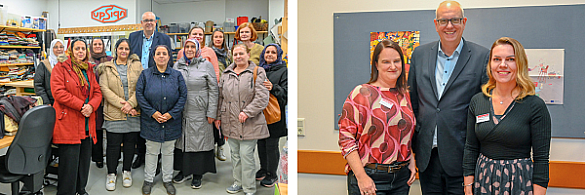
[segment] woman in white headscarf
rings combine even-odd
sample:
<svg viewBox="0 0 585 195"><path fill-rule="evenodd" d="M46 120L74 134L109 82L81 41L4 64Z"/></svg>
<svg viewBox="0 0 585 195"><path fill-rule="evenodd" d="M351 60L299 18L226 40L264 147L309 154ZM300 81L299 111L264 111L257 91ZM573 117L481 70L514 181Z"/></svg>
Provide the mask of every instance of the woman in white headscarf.
<svg viewBox="0 0 585 195"><path fill-rule="evenodd" d="M55 39L51 42L51 46L49 50L49 55L47 59L41 61L41 63L37 65L34 78L34 86L36 95L41 96L43 100L43 104L47 104L51 105L55 102L51 92L50 81L52 69L58 62L57 57L63 54L65 50L65 46L62 40Z"/></svg>

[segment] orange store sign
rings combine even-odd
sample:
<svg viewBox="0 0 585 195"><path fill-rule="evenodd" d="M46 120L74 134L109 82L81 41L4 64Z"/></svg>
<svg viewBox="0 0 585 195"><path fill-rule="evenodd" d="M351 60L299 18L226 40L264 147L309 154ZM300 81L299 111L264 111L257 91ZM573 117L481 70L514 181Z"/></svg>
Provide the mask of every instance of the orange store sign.
<svg viewBox="0 0 585 195"><path fill-rule="evenodd" d="M92 19L104 23L113 23L118 21L127 17L127 9L120 7L116 5L104 5L92 11L91 14Z"/></svg>

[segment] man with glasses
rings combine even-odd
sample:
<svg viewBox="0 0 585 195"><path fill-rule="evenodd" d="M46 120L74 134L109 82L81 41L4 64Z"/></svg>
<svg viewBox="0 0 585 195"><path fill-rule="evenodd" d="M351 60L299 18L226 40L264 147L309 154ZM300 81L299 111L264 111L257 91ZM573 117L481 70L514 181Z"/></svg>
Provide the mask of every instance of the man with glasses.
<svg viewBox="0 0 585 195"><path fill-rule="evenodd" d="M145 12L142 16L141 23L143 30L133 32L129 36L130 43L131 53L136 54L140 57L143 68L146 69L155 65L154 59L150 56L150 52L158 45L165 45L171 49L170 37L164 33L160 33L155 31L156 25L156 15L152 12ZM173 63L170 59L168 66L172 67Z"/></svg>
<svg viewBox="0 0 585 195"><path fill-rule="evenodd" d="M145 12L142 16L141 24L143 28L143 30L132 32L129 36L130 45L131 53L137 55L141 60L142 65L144 69L155 66L154 58L150 56L153 49L158 45L165 45L169 48L172 48L170 42L170 37L164 33L160 33L155 31L156 25L156 15L152 12ZM146 151L145 142L144 138L139 137L137 143L137 152L138 156L133 163L132 168L134 169L138 168L144 164L145 160L145 155ZM169 60L168 67L173 67L173 60Z"/></svg>
<svg viewBox="0 0 585 195"><path fill-rule="evenodd" d="M417 121L413 142L413 150L415 154L416 164L419 170L419 177L423 194L464 194L462 161L463 157L463 150L466 138L468 105L472 96L481 91L481 85L487 82L486 67L489 57L489 49L465 40L462 36L467 20L459 3L455 1L443 1L436 10L435 27L441 40L417 47L412 55L411 63L408 81L409 85L412 105Z"/></svg>

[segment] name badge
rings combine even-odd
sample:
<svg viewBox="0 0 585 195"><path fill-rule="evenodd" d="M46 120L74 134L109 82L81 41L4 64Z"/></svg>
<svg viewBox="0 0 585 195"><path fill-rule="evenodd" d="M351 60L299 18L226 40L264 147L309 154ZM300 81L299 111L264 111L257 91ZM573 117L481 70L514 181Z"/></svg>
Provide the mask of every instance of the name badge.
<svg viewBox="0 0 585 195"><path fill-rule="evenodd" d="M477 115L476 118L476 123L480 123L484 122L489 121L489 113L485 113L487 114Z"/></svg>
<svg viewBox="0 0 585 195"><path fill-rule="evenodd" d="M394 104L383 99L381 99L380 102L380 104L390 109L392 108L393 105Z"/></svg>

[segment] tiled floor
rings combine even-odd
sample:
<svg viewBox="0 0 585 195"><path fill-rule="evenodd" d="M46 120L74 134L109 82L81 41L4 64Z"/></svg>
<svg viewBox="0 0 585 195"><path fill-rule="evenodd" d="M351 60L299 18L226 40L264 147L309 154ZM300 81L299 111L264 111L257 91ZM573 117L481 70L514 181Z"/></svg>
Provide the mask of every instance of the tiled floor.
<svg viewBox="0 0 585 195"><path fill-rule="evenodd" d="M202 188L198 189L192 189L190 186L191 181L190 180L180 184L175 184L178 195L185 194L228 194L225 189L229 186L233 184L232 169L228 143L224 144L225 150L225 154L228 159L225 161L216 160L217 174L208 173L203 176L202 183ZM137 195L141 194L141 189L144 177L144 166L132 170L133 180L133 185L129 188L124 188L122 185L122 181L121 172L122 166L121 162L118 166L119 173L118 174L116 189L115 191L107 191L105 188L105 181L107 172L106 167L100 169L96 167L94 162L91 164L89 180L86 189L90 195ZM155 185L152 192L152 195L166 195L166 191L162 184L162 175L159 174L155 179ZM257 181L257 195L269 195L274 194L275 187L268 188L261 186L259 181ZM44 190L44 194L49 195L55 195L57 190L55 186L47 186ZM0 184L0 193L10 194L10 184ZM256 151L256 161L258 164L256 168L259 169L259 162ZM244 194L243 191L237 194Z"/></svg>

